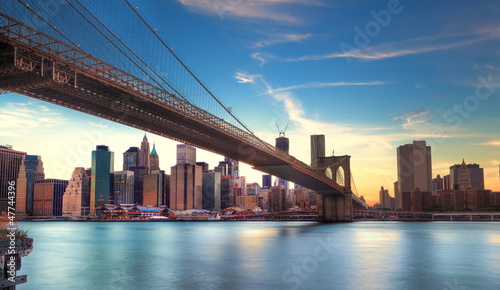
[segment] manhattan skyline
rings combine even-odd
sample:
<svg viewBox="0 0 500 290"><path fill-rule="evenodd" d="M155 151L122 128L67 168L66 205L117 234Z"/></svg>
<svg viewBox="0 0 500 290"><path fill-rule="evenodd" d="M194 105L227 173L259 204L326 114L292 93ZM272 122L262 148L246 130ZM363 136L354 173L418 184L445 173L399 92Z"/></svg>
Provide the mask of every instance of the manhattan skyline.
<svg viewBox="0 0 500 290"><path fill-rule="evenodd" d="M278 134L275 123L282 125L290 122L286 135L290 140L290 154L309 165L309 134L325 134L327 155L352 155L351 166L358 193L373 204L377 199L380 186L391 189L396 179L396 147L417 140L425 140L432 149L432 175L447 175L450 167L465 158L466 163L479 163L485 170L485 188L500 191L498 168L500 161L500 136L497 129L500 85L498 6L492 0L476 5L463 1L420 2L402 1L375 1L344 4L332 1L231 1L131 1L158 32L215 94L261 138L272 145ZM125 152L144 132L15 94L0 96L1 143L12 144L15 150L43 156L47 177L68 179L76 166L90 167L90 151L97 145L104 144L118 154ZM148 133L150 142L156 144L162 168L174 163L176 142ZM198 160L214 166L221 160L220 156L200 150ZM250 182L261 182L261 173L244 166L241 170Z"/></svg>

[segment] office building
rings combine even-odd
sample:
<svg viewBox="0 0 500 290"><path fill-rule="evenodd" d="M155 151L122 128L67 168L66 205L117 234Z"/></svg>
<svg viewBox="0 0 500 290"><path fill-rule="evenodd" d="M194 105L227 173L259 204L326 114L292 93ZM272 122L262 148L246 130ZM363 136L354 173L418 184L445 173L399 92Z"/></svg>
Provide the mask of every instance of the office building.
<svg viewBox="0 0 500 290"><path fill-rule="evenodd" d="M63 196L68 184L68 180L50 179L45 179L41 180L34 180L33 216L62 216L63 202Z"/></svg>
<svg viewBox="0 0 500 290"><path fill-rule="evenodd" d="M202 208L202 167L197 165L196 164L196 148L183 144L179 144L177 147L177 164L171 168L170 185L170 209L175 210L200 209Z"/></svg>
<svg viewBox="0 0 500 290"><path fill-rule="evenodd" d="M159 157L155 148L155 144L153 144L153 148L150 154L150 171L155 171L160 170L159 159Z"/></svg>
<svg viewBox="0 0 500 290"><path fill-rule="evenodd" d="M325 157L325 135L311 135L311 167L315 168L317 167L317 163L318 158L323 157Z"/></svg>
<svg viewBox="0 0 500 290"><path fill-rule="evenodd" d="M280 136L275 140L276 144L276 148L286 153L287 154L289 154L289 138L285 137L284 132L280 132ZM289 184L286 180L279 178L276 179L277 186L283 186L287 192L289 188Z"/></svg>
<svg viewBox="0 0 500 290"><path fill-rule="evenodd" d="M268 196L268 200L269 204L268 209L271 211L275 212L286 211L288 208L286 196L286 190L281 186L276 186L272 187L270 192Z"/></svg>
<svg viewBox="0 0 500 290"><path fill-rule="evenodd" d="M13 150L11 146L0 146L0 210L0 214L6 213L8 206L8 200L9 184L14 183L14 187L18 177L19 171L23 158L27 153L19 151Z"/></svg>
<svg viewBox="0 0 500 290"><path fill-rule="evenodd" d="M207 172L203 174L202 187L202 207L203 209L219 211L221 210L221 174L218 172Z"/></svg>
<svg viewBox="0 0 500 290"><path fill-rule="evenodd" d="M234 180L233 175L224 175L226 176L221 176L221 208L224 209L229 207L235 205L234 186Z"/></svg>
<svg viewBox="0 0 500 290"><path fill-rule="evenodd" d="M134 172L130 170L125 170L123 171L115 171L113 174L113 204L134 204Z"/></svg>
<svg viewBox="0 0 500 290"><path fill-rule="evenodd" d="M258 183L254 182L255 183L251 183L247 184L246 189L246 194L249 195L257 196L259 195L261 190L261 186Z"/></svg>
<svg viewBox="0 0 500 290"><path fill-rule="evenodd" d="M78 167L74 169L74 170L66 188L63 195L63 200L62 215L65 216L71 217L88 216L90 208L90 177L86 171L83 167Z"/></svg>
<svg viewBox="0 0 500 290"><path fill-rule="evenodd" d="M112 174L114 171L114 153L110 151L108 146L102 145L98 145L94 151L92 151L92 161L91 172L90 209L92 214L95 214L95 209L106 204L112 204L113 200L111 195L112 187Z"/></svg>
<svg viewBox="0 0 500 290"><path fill-rule="evenodd" d="M150 146L147 138L145 134L141 143L138 159L138 165L141 166L145 167L149 172L150 168Z"/></svg>
<svg viewBox="0 0 500 290"><path fill-rule="evenodd" d="M382 186L379 192L379 203L382 209L394 209L394 198L389 195L389 191Z"/></svg>
<svg viewBox="0 0 500 290"><path fill-rule="evenodd" d="M183 164L196 165L196 148L193 147L185 144L178 144L177 147L177 163L175 164Z"/></svg>
<svg viewBox="0 0 500 290"><path fill-rule="evenodd" d="M144 175L143 190L143 199L142 206L158 206L162 205L163 199L164 186L165 182L164 180L165 176L165 173L162 169L157 171L153 171L148 174Z"/></svg>
<svg viewBox="0 0 500 290"><path fill-rule="evenodd" d="M458 190L475 189L484 190L484 172L483 168L480 168L479 164L465 164L464 159L461 164L457 164L450 166L449 185L450 190Z"/></svg>
<svg viewBox="0 0 500 290"><path fill-rule="evenodd" d="M131 167L130 169L134 174L134 188L133 203L137 205L142 205L143 203L144 178L144 176L148 174L149 172L145 166L139 166L135 167Z"/></svg>
<svg viewBox="0 0 500 290"><path fill-rule="evenodd" d="M123 153L123 171L131 170L130 169L131 167L135 167L139 166L139 155L140 149L137 147L130 147L127 151Z"/></svg>
<svg viewBox="0 0 500 290"><path fill-rule="evenodd" d="M40 180L45 178L44 172L43 163L40 156L32 155L24 155L20 166L19 173L16 184L17 188L16 197L16 210L18 217L23 218L21 217L31 216L33 212L34 180Z"/></svg>
<svg viewBox="0 0 500 290"><path fill-rule="evenodd" d="M262 175L262 188L270 189L272 185L272 176L270 175Z"/></svg>
<svg viewBox="0 0 500 290"><path fill-rule="evenodd" d="M397 162L398 184L397 194L401 195L405 192L409 192L417 190L425 192L432 192L432 174L431 151L431 147L426 145L426 141L414 141L413 143L400 146L397 149ZM395 208L402 208L402 198L396 198L397 203Z"/></svg>
<svg viewBox="0 0 500 290"><path fill-rule="evenodd" d="M256 196L245 195L237 197L236 202L237 205L245 209L249 209L253 210L254 209L258 206L258 197Z"/></svg>

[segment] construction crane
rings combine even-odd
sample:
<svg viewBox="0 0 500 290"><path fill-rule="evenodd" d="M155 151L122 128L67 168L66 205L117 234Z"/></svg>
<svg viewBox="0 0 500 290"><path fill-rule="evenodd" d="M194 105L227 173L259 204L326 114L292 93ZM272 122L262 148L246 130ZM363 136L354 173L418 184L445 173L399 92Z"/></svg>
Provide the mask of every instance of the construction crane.
<svg viewBox="0 0 500 290"><path fill-rule="evenodd" d="M290 123L287 123L283 131L281 131L277 122L276 121L276 125L279 133L279 137L285 137L285 133L289 124Z"/></svg>

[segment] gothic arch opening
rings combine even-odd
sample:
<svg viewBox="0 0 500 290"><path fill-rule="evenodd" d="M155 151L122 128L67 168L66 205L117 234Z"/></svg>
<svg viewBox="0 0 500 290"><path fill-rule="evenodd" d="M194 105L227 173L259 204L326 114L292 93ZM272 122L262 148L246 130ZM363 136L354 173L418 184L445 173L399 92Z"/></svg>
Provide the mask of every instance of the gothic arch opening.
<svg viewBox="0 0 500 290"><path fill-rule="evenodd" d="M344 186L345 186L345 174L344 170L342 166L339 166L336 172L336 176L335 180L339 185Z"/></svg>

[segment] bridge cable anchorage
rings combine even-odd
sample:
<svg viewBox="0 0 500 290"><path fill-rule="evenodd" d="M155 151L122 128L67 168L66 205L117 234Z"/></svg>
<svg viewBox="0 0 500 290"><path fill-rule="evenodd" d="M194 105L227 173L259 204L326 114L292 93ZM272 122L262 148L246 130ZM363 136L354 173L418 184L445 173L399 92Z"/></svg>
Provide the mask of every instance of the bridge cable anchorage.
<svg viewBox="0 0 500 290"><path fill-rule="evenodd" d="M246 130L253 135L253 131L252 131L238 118L225 106L222 103L200 80L187 66L184 62L182 62L178 56L173 51L163 40L151 26L149 25L138 11L138 9L134 9L134 7L130 4L129 0L124 0L132 10L150 30L157 38L162 44L175 58L184 68L207 93L235 120Z"/></svg>
<svg viewBox="0 0 500 290"><path fill-rule="evenodd" d="M131 53L147 67L151 71L158 77L168 85L177 95L187 101L182 94L181 94L167 82L157 73L141 58L134 52L106 26L90 11L78 0L75 1L88 13L104 28L115 38ZM90 24L117 49L128 59L137 67L159 86L162 90L169 91L163 87L157 80L151 77L149 73L140 66L133 60L120 48L107 36L98 28L85 16L77 9L67 0L66 0L71 7Z"/></svg>

